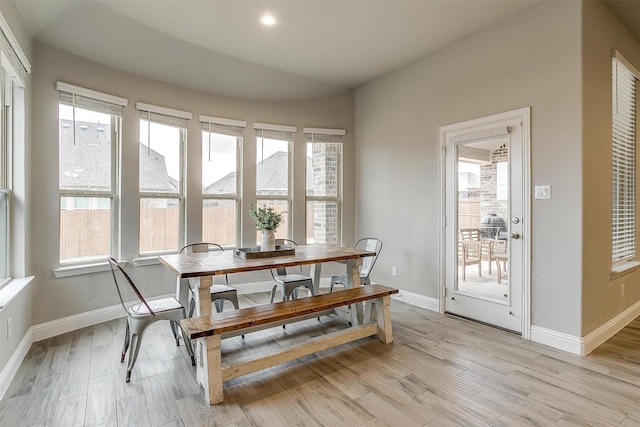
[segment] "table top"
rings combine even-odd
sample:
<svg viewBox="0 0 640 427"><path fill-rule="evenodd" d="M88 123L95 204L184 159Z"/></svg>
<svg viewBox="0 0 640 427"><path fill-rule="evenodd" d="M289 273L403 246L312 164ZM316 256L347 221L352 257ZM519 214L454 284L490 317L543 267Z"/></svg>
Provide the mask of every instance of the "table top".
<svg viewBox="0 0 640 427"><path fill-rule="evenodd" d="M334 261L343 261L371 256L375 256L375 252L354 249L336 246L322 245L301 245L295 247L295 254L290 256L284 256L256 259L244 259L233 256L233 249L222 252L216 251L201 253L163 255L159 257L160 261L179 278L184 278L219 275L299 265L306 265Z"/></svg>

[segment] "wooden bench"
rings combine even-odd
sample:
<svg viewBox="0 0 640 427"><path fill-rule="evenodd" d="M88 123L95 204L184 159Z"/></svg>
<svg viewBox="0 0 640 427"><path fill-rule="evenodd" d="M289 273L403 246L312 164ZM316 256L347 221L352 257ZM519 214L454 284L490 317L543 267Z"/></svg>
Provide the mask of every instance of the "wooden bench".
<svg viewBox="0 0 640 427"><path fill-rule="evenodd" d="M204 385L205 397L211 405L223 401L223 382L235 378L362 338L375 335L384 343L392 343L392 327L390 313L390 296L399 290L380 285L369 285L300 299L257 306L219 313L212 313L211 316L190 318L181 321L181 327L193 339L206 338L206 357L199 360L208 376ZM369 301L373 304L372 320L365 319L365 323L359 325L354 320L351 327L308 339L301 344L287 348L236 364L222 364L221 342L222 336L238 335L255 330L258 326L263 328L317 316L334 308Z"/></svg>

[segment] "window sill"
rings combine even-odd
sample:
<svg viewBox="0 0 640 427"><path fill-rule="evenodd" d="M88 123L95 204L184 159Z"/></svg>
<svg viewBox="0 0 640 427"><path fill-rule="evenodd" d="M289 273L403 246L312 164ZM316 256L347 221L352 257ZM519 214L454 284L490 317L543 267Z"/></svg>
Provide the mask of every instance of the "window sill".
<svg viewBox="0 0 640 427"><path fill-rule="evenodd" d="M629 261L622 264L611 267L611 277L612 279L625 274L632 272L636 270L640 267L640 261Z"/></svg>
<svg viewBox="0 0 640 427"><path fill-rule="evenodd" d="M159 260L158 256L152 256L148 257L143 257L134 259L133 262L134 266L138 267L143 266L156 265L161 264L160 260Z"/></svg>
<svg viewBox="0 0 640 427"><path fill-rule="evenodd" d="M89 274L102 272L109 271L110 267L108 262L99 262L97 263L87 264L68 266L58 268L53 270L53 273L56 278L61 278ZM117 262L122 266L127 264L126 260Z"/></svg>
<svg viewBox="0 0 640 427"><path fill-rule="evenodd" d="M34 276L28 276L30 277L18 278L14 278L8 281L0 290L0 310L5 306L7 306L22 290L26 288L29 283L34 279Z"/></svg>

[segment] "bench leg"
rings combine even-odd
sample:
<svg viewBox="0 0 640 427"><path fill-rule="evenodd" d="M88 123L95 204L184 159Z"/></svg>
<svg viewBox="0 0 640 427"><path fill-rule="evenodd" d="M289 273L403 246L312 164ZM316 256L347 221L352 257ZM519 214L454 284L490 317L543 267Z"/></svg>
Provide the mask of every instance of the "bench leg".
<svg viewBox="0 0 640 427"><path fill-rule="evenodd" d="M219 403L223 401L223 386L221 364L221 335L214 335L206 338L206 348L205 363L203 363L203 370L208 374L204 385L205 399L209 405Z"/></svg>
<svg viewBox="0 0 640 427"><path fill-rule="evenodd" d="M379 340L387 344L393 342L392 331L392 326L390 308L390 296L384 296L383 298L372 301L373 305L375 306L376 320L378 327L378 333L377 335Z"/></svg>

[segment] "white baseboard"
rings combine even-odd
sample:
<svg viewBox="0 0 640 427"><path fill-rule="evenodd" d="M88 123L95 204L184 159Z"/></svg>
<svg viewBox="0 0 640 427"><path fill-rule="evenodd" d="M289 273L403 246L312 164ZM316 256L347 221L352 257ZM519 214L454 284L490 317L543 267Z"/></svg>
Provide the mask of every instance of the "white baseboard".
<svg viewBox="0 0 640 427"><path fill-rule="evenodd" d="M123 317L126 315L122 306L120 304L74 315L48 322L32 326L33 334L33 342L35 342L93 325Z"/></svg>
<svg viewBox="0 0 640 427"><path fill-rule="evenodd" d="M530 332L530 340L542 344L578 355L581 355L582 347L583 346L581 338L552 330L532 325Z"/></svg>
<svg viewBox="0 0 640 427"><path fill-rule="evenodd" d="M535 326L531 326L531 341L537 342L575 354L583 356L588 354L613 336L640 315L640 300L632 306L595 330L582 338L539 327Z"/></svg>
<svg viewBox="0 0 640 427"><path fill-rule="evenodd" d="M30 328L25 335L3 369L0 373L0 400L4 398L4 396L10 385L22 362L26 356L33 342L32 328Z"/></svg>
<svg viewBox="0 0 640 427"><path fill-rule="evenodd" d="M433 298L429 297L419 294L404 290L400 290L398 294L391 295L391 298L400 301L408 303L415 306L437 312L439 312L439 302L437 298Z"/></svg>
<svg viewBox="0 0 640 427"><path fill-rule="evenodd" d="M640 315L640 300L626 310L595 330L590 333L583 338L582 356L588 354L621 330L633 320Z"/></svg>

